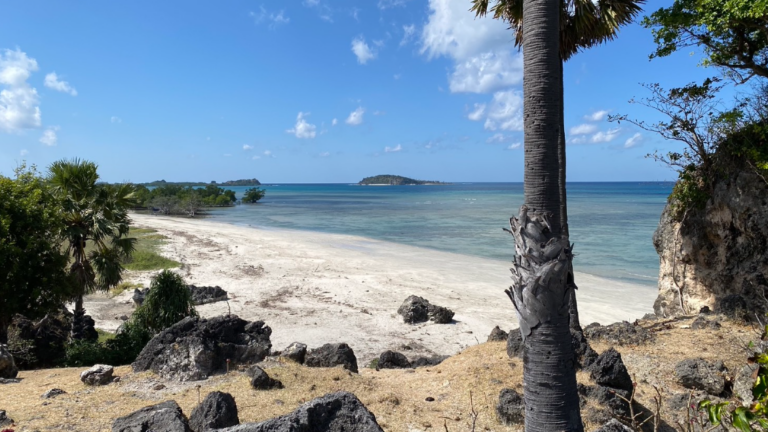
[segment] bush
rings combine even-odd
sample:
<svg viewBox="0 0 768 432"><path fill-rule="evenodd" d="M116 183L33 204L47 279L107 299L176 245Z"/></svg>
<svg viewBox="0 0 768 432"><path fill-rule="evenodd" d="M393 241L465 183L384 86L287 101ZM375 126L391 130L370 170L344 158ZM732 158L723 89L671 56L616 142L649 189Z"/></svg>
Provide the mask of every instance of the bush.
<svg viewBox="0 0 768 432"><path fill-rule="evenodd" d="M246 190L242 200L243 203L255 203L264 197L266 193L266 191L259 188L250 188Z"/></svg>
<svg viewBox="0 0 768 432"><path fill-rule="evenodd" d="M168 270L164 270L152 279L149 292L142 305L135 311L133 321L138 327L153 333L158 333L168 327L188 316L197 316L189 289L181 276Z"/></svg>

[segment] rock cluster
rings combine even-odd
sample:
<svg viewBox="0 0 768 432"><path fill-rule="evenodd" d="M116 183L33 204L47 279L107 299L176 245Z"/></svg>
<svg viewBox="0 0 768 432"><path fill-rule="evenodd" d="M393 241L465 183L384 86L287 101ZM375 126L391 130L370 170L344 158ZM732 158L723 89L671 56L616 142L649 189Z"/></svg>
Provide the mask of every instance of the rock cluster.
<svg viewBox="0 0 768 432"><path fill-rule="evenodd" d="M358 373L358 366L356 357L351 347L344 343L339 343L335 344L326 344L320 347L307 352L304 364L309 367L333 367L340 366L354 373Z"/></svg>
<svg viewBox="0 0 768 432"><path fill-rule="evenodd" d="M188 285L191 294L192 300L195 305L201 305L221 301L227 300L228 293L219 286L202 286Z"/></svg>
<svg viewBox="0 0 768 432"><path fill-rule="evenodd" d="M446 324L452 322L454 314L450 309L440 306L433 305L427 300L421 297L412 295L408 297L398 309L397 313L401 315L405 323L414 324L426 322L430 320L439 324Z"/></svg>
<svg viewBox="0 0 768 432"><path fill-rule="evenodd" d="M599 355L587 369L592 379L598 385L592 386L585 386L579 383L579 393L585 398L595 401L597 405L604 408L593 410L589 410L584 413L586 419L593 423L605 423L614 417L625 418L629 417L630 413L629 404L625 401L630 399L633 386L632 380L624 364L620 354L615 349L611 348Z"/></svg>
<svg viewBox="0 0 768 432"><path fill-rule="evenodd" d="M378 369L402 369L423 367L430 366L435 366L439 364L449 357L447 356L418 357L411 361L403 354L395 351L387 350L380 355L376 367Z"/></svg>
<svg viewBox="0 0 768 432"><path fill-rule="evenodd" d="M143 349L132 366L134 372L151 370L166 379L179 381L202 380L215 373L224 372L227 367L227 360L231 361L231 366L255 364L262 360L269 354L271 347L270 336L272 331L263 321L249 322L232 315L204 319L188 317L155 336Z"/></svg>
<svg viewBox="0 0 768 432"><path fill-rule="evenodd" d="M624 321L604 326L594 322L583 329L584 335L591 340L602 340L611 344L622 346L627 345L639 345L652 342L654 338L653 334L637 323L634 324Z"/></svg>
<svg viewBox="0 0 768 432"><path fill-rule="evenodd" d="M10 353L5 345L0 345L0 378L9 379L15 379L18 373L18 369L15 363L14 357Z"/></svg>

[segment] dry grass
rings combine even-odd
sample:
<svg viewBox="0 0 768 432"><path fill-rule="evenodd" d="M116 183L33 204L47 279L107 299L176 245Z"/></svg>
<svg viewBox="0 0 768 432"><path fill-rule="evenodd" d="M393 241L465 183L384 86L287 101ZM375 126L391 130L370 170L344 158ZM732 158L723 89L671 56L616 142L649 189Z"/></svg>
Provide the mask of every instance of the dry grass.
<svg viewBox="0 0 768 432"><path fill-rule="evenodd" d="M381 370L361 369L361 374L353 374L341 369L312 369L289 363L269 363L267 373L285 383L285 390L255 391L250 388L247 377L241 371L211 378L203 382L179 383L167 382L149 373L133 374L128 367L116 368L121 382L91 389L80 382L79 373L85 368L71 368L21 372L22 383L0 386L0 407L17 421L17 431L52 430L109 431L113 420L148 405L171 399L176 400L188 416L198 401L198 384L201 397L214 390L230 392L237 400L241 422L257 422L290 412L302 403L331 392L345 390L356 394L375 415L385 431L444 431L444 421L451 432L470 430L470 390L473 395L475 409L478 413L476 431L522 431L522 425L507 427L497 421L494 408L500 389L510 387L522 391L522 360L508 358L504 342L481 344L467 349L438 366L413 370ZM651 407L652 384L660 385L668 392L685 392L674 381L674 364L682 359L699 356L709 360L723 360L732 372L744 363L744 352L737 347L757 338L750 328L724 324L723 329L693 331L679 326L689 322L678 322L659 331L654 344L635 347L618 347L630 371L638 380L638 400ZM61 388L69 393L50 400L40 400L40 395L50 388ZM588 375L580 371L579 382L589 383ZM167 385L165 389L157 391L152 389L158 382ZM602 352L608 345L594 343L595 349ZM586 430L591 430L599 425L586 424Z"/></svg>

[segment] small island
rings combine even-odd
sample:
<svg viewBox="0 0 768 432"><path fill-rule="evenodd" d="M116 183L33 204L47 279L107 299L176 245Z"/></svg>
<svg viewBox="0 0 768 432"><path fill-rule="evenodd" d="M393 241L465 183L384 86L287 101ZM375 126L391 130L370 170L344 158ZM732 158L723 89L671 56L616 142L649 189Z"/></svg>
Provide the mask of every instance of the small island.
<svg viewBox="0 0 768 432"><path fill-rule="evenodd" d="M221 183L217 183L216 181L206 182L168 182L164 180L159 180L141 184L141 185L149 187L156 187L172 185L176 186L189 187L187 186L195 187L211 185L224 186L258 186L262 184L255 178L253 179L248 179L232 180Z"/></svg>
<svg viewBox="0 0 768 432"><path fill-rule="evenodd" d="M395 186L404 185L447 185L451 183L435 181L430 181L418 180L406 177L394 175L376 175L378 176L366 177L357 184L362 185L370 185L374 186L381 185L397 185Z"/></svg>

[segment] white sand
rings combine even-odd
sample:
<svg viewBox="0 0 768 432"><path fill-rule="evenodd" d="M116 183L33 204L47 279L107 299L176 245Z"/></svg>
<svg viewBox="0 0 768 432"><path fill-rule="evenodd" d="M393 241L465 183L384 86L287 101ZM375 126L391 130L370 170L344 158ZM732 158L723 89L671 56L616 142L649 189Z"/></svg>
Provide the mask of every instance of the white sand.
<svg viewBox="0 0 768 432"><path fill-rule="evenodd" d="M503 290L509 286L509 264L505 262L431 250L353 236L289 230L259 229L196 219L170 218L136 214L131 216L137 226L155 228L172 239L161 253L184 264L181 273L188 283L199 285L219 285L229 293L231 300L197 307L202 316L210 317L230 312L248 320L264 320L273 330L273 349L281 349L294 341L304 342L312 348L331 342L348 342L360 359L366 362L386 349L399 349L406 343L419 353L454 354L468 346L485 341L491 329L497 324L506 330L517 326L514 310ZM577 274L578 296L582 325L597 321L605 324L622 320L633 320L651 311L656 292L653 288L609 280L585 274ZM455 310L455 323L446 325L430 324L406 325L396 311L405 298L412 294L423 296L433 303ZM99 327L114 329L119 323L111 315L118 314L115 308L127 309L131 293L126 293L109 302L114 307L103 309L105 302L85 304L97 320ZM128 278L148 284L149 274L134 274Z"/></svg>

